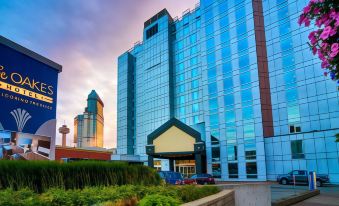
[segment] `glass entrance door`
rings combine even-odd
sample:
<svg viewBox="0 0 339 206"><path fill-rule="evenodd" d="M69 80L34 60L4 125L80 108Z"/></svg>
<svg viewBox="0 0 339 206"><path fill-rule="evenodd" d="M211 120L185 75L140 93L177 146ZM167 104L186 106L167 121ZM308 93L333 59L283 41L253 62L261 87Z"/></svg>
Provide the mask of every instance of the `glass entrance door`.
<svg viewBox="0 0 339 206"><path fill-rule="evenodd" d="M176 172L180 172L184 177L184 178L188 178L192 176L192 175L196 173L195 161L193 160L176 160L175 163L175 170Z"/></svg>

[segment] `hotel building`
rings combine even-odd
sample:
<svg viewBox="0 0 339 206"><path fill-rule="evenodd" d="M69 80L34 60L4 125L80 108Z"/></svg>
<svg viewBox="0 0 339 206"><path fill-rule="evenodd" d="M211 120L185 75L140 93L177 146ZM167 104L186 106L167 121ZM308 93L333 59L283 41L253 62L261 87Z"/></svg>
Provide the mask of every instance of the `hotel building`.
<svg viewBox="0 0 339 206"><path fill-rule="evenodd" d="M84 148L95 147L103 147L104 122L103 109L104 105L102 101L98 95L95 90L92 90L87 99L87 106L84 113L80 115L77 115L74 119L74 142L76 145L76 147Z"/></svg>
<svg viewBox="0 0 339 206"><path fill-rule="evenodd" d="M181 18L172 18L165 8L144 23L143 40L118 58L118 154L114 159L131 159L140 161L163 170L174 170L188 175L194 173L207 172L225 181L256 181L275 180L277 174L287 173L296 169L300 169L329 174L331 181L339 183L339 144L335 142L335 134L339 132L339 93L335 83L322 75L320 61L313 56L307 44L307 37L312 28L299 27L297 19L308 0L201 0L194 10L186 10Z"/></svg>

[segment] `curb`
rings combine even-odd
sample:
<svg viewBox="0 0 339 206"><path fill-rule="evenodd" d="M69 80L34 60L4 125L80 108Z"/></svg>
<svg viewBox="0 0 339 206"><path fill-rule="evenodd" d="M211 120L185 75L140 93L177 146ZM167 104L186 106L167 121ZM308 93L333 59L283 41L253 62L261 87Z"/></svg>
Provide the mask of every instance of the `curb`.
<svg viewBox="0 0 339 206"><path fill-rule="evenodd" d="M320 190L316 190L312 191L308 191L304 193L302 193L297 196L290 197L286 199L281 199L274 202L272 202L272 206L288 206L302 201L312 197L320 194Z"/></svg>

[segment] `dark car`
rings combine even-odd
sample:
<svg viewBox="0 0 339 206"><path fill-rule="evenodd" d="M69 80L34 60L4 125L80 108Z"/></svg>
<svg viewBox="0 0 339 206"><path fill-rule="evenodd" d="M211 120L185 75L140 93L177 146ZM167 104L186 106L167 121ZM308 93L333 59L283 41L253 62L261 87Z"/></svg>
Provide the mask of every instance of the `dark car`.
<svg viewBox="0 0 339 206"><path fill-rule="evenodd" d="M184 180L182 174L177 172L167 171L159 171L158 174L160 175L161 179L162 179L168 184L176 185L180 185L184 184Z"/></svg>
<svg viewBox="0 0 339 206"><path fill-rule="evenodd" d="M184 180L185 184L200 184L204 185L209 184L215 184L215 181L212 175L208 174L194 174L196 175L192 175L191 177Z"/></svg>
<svg viewBox="0 0 339 206"><path fill-rule="evenodd" d="M309 178L309 173L305 170L293 170L293 171L287 174L279 175L277 177L277 182L284 185L291 184L293 184L295 178L295 183L298 184L308 184ZM329 178L328 175L316 174L316 185L319 187L323 186L324 183L328 183L329 182Z"/></svg>

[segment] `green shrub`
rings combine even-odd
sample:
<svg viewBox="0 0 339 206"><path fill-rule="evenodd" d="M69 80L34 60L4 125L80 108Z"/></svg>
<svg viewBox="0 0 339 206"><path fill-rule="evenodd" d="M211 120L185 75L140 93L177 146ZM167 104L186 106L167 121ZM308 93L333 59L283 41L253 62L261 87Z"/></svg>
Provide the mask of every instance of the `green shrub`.
<svg viewBox="0 0 339 206"><path fill-rule="evenodd" d="M175 199L172 197L156 194L152 195L148 195L143 198L139 203L138 206L175 206L180 205L181 202L179 200Z"/></svg>
<svg viewBox="0 0 339 206"><path fill-rule="evenodd" d="M86 187L97 186L106 186L131 184L142 185L157 185L161 182L159 175L152 169L148 167L140 165L129 165L125 163L117 162L106 162L84 161L65 163L60 163L52 161L10 161L0 160L0 189L13 188L11 189L18 190L24 188L29 188L37 192L43 192L50 188L75 189L82 189Z"/></svg>
<svg viewBox="0 0 339 206"><path fill-rule="evenodd" d="M130 205L132 206L137 204L138 200L141 200L139 205L177 205L181 203L192 201L219 192L219 188L212 186L154 186L132 185L121 185L123 186L95 187L86 187L83 189L71 189L67 190L59 188L52 188L41 194L38 194L29 189L22 189L15 191L11 189L0 190L0 206L62 206L85 206L89 205L104 206L117 206Z"/></svg>

